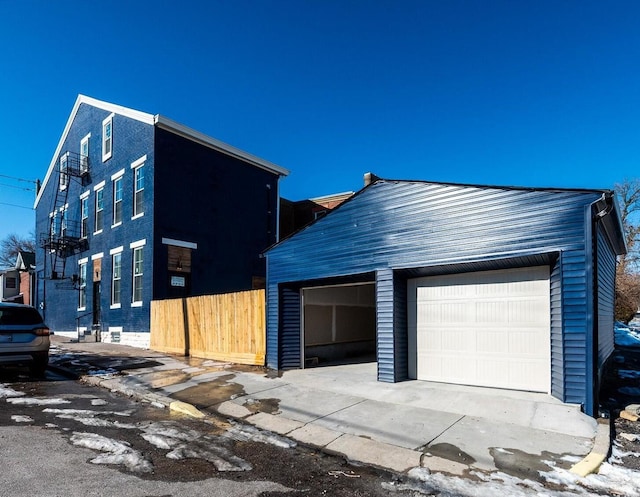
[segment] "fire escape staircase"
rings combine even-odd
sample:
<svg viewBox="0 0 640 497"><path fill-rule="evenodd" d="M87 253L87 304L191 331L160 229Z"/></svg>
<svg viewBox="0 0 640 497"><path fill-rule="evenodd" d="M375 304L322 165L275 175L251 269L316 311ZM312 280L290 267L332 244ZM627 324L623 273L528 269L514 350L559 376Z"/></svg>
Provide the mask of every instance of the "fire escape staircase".
<svg viewBox="0 0 640 497"><path fill-rule="evenodd" d="M88 249L88 243L86 237L86 233L82 233L81 222L69 220L68 200L71 180L80 181L84 186L89 178L89 164L88 157L68 151L62 154L57 162L58 183L55 187L55 193L49 223L49 231L40 235L40 246L44 249L49 261L48 273L51 279L65 279L66 259L70 256L79 253Z"/></svg>

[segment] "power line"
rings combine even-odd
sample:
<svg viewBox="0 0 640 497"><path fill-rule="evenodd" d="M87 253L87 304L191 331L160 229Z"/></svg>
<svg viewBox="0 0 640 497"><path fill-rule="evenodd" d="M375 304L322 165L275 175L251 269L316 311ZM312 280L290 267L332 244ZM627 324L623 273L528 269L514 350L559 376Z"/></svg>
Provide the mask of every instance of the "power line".
<svg viewBox="0 0 640 497"><path fill-rule="evenodd" d="M30 183L37 183L37 181L36 180L32 180L21 178L0 174L0 178L1 177L18 181Z"/></svg>
<svg viewBox="0 0 640 497"><path fill-rule="evenodd" d="M6 184L4 183L0 183L0 186L9 187L7 188L12 188L25 191L31 191L31 192L35 191L35 188L31 188L21 187L13 185Z"/></svg>
<svg viewBox="0 0 640 497"><path fill-rule="evenodd" d="M0 202L0 205L4 205L14 207L26 209L30 210L34 210L33 209L32 207L23 206L15 204Z"/></svg>

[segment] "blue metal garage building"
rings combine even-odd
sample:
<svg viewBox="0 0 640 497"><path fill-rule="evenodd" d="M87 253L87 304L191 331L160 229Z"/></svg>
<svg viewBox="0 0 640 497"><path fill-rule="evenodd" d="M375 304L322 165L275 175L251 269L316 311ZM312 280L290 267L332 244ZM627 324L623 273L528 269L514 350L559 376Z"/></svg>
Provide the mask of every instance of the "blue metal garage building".
<svg viewBox="0 0 640 497"><path fill-rule="evenodd" d="M414 379L543 392L569 403L580 404L589 415L597 414L597 390L604 363L613 350L614 293L616 256L625 253L623 231L613 192L606 190L506 187L376 179L331 213L277 244L267 252L267 363L270 368L287 369L370 354L377 360L379 381L392 382Z"/></svg>

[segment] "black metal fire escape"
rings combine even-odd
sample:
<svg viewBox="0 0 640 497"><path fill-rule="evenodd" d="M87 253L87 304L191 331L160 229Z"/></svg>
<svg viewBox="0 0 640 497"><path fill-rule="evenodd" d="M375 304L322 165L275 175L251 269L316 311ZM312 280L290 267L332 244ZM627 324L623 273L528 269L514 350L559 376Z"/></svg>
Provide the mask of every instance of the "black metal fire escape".
<svg viewBox="0 0 640 497"><path fill-rule="evenodd" d="M72 220L69 215L68 200L71 187L71 181L79 181L84 185L89 180L89 158L76 153L66 151L59 157L56 168L58 184L54 186L55 192L50 218L48 232L40 235L40 245L45 251L45 256L49 259L48 275L52 279L61 279L65 278L66 259L70 256L88 250L87 233L82 230L82 221Z"/></svg>

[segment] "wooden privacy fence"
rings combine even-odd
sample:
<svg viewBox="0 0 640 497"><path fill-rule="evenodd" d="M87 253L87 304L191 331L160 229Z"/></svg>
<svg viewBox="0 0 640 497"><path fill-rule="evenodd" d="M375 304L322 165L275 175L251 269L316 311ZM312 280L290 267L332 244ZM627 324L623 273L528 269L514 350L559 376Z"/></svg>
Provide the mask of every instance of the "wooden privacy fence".
<svg viewBox="0 0 640 497"><path fill-rule="evenodd" d="M157 301L151 301L151 349L164 352L252 365L264 365L266 348L265 303L265 290L253 290L243 292Z"/></svg>

